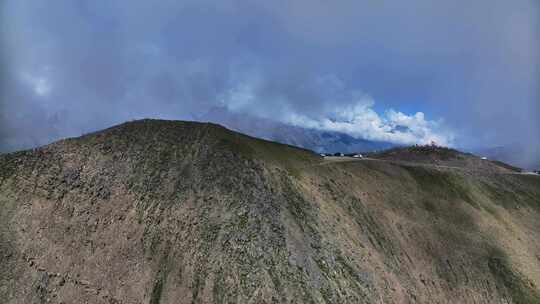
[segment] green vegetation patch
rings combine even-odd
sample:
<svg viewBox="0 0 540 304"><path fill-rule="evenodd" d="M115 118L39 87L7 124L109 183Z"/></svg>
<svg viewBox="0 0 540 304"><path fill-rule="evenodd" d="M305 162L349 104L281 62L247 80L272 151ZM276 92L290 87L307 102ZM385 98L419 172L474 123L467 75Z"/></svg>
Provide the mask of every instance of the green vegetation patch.
<svg viewBox="0 0 540 304"><path fill-rule="evenodd" d="M482 187L487 197L491 199L494 203L507 209L513 209L522 206L527 206L535 209L536 210L540 210L540 177L523 175L513 175L511 176L501 176L496 179L482 181Z"/></svg>
<svg viewBox="0 0 540 304"><path fill-rule="evenodd" d="M219 126L214 126L208 129L209 134L212 139L216 140L216 149L226 151L231 151L236 154L245 158L261 160L270 163L274 164L286 169L292 176L300 177L300 168L313 163L320 161L320 156L309 150L252 137L234 132Z"/></svg>
<svg viewBox="0 0 540 304"><path fill-rule="evenodd" d="M4 155L0 155L0 186L4 179L6 179L12 175L15 171L17 167L15 154L8 154Z"/></svg>
<svg viewBox="0 0 540 304"><path fill-rule="evenodd" d="M156 277L155 280L151 295L150 302L148 303L153 304L159 304L161 299L164 285L166 280L166 276L165 276L163 271L160 271Z"/></svg>
<svg viewBox="0 0 540 304"><path fill-rule="evenodd" d="M515 304L536 304L540 303L540 295L531 282L524 279L523 275L512 268L508 256L500 250L493 250L488 260L488 268L497 280L497 283L505 287L510 294Z"/></svg>
<svg viewBox="0 0 540 304"><path fill-rule="evenodd" d="M417 166L405 166L405 168L417 183L421 191L432 196L442 199L445 199L450 201L458 199L468 203L473 207L479 209L480 206L477 204L472 196L468 185L469 181L466 176L461 176L455 173L449 172L443 172L428 168Z"/></svg>

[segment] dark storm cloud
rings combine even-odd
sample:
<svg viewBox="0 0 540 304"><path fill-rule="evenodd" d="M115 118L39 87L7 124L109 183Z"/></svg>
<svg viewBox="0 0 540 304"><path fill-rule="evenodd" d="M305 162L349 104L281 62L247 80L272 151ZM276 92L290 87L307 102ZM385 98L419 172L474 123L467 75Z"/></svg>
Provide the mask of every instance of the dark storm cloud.
<svg viewBox="0 0 540 304"><path fill-rule="evenodd" d="M2 7L2 59L7 66L2 79L2 90L0 145L7 149L40 144L59 137L75 135L129 119L145 117L191 119L215 106L312 127L340 130L368 138L408 142L433 138L448 142L454 132L457 146L496 145L518 142L527 145L530 158L538 154L540 135L538 122L539 8L536 1L450 1L446 2L418 1L397 3L386 1L167 1L8 1ZM393 135L392 127L405 126L415 132ZM408 113L383 112L391 108ZM426 115L415 115L418 110Z"/></svg>

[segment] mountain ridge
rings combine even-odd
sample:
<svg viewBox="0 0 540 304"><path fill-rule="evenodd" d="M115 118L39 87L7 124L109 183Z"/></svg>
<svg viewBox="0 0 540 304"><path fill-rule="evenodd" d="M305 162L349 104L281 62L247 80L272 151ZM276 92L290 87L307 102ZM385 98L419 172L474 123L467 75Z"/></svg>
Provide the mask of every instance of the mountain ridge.
<svg viewBox="0 0 540 304"><path fill-rule="evenodd" d="M77 138L65 140L32 150L0 155L0 256L5 266L0 271L0 297L8 303L44 302L133 303L451 303L537 303L539 298L540 270L538 258L540 227L537 220L540 210L540 177L490 171L475 172L432 166L419 166L373 159L337 161L325 159L310 151L249 137L212 124L154 120L144 120L127 123Z"/></svg>

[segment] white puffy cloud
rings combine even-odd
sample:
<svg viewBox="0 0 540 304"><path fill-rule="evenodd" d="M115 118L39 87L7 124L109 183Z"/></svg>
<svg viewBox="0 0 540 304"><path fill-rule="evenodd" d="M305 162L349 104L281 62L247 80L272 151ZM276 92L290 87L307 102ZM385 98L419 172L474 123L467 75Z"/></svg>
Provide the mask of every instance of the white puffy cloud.
<svg viewBox="0 0 540 304"><path fill-rule="evenodd" d="M316 119L307 117L301 114L292 113L285 121L291 124L298 126L321 130L334 131L346 133L354 137L378 141L385 141L400 144L410 145L411 144L427 144L433 142L445 146L452 146L453 142L453 137L450 132L440 130L440 122L425 120L423 112L418 112L413 115L408 115L391 109L381 115L371 108L373 104L358 104L350 108L336 110L332 118L326 118Z"/></svg>
<svg viewBox="0 0 540 304"><path fill-rule="evenodd" d="M359 90L348 88L344 82L334 75L317 77L306 83L299 84L295 95L264 96L266 83L256 72L251 78L244 79L220 96L221 105L233 112L246 112L299 127L321 130L341 132L348 134L354 137L377 141L383 141L406 145L417 144L428 144L432 142L445 146L452 146L454 136L449 130L445 130L441 121L427 120L424 113L420 112L410 115L391 109L379 114L374 108L375 102L373 98ZM312 106L319 109L311 112L303 108L299 110L287 105L293 104L295 96L315 95L322 99L313 101ZM268 109L268 104L272 105L272 109Z"/></svg>

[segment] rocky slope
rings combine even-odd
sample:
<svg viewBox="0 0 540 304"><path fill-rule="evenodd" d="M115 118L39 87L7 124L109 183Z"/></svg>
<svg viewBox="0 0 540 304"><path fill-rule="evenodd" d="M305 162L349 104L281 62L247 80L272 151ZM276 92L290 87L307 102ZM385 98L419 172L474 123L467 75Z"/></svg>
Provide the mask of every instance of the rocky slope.
<svg viewBox="0 0 540 304"><path fill-rule="evenodd" d="M449 167L421 166L378 160L328 161L309 151L248 137L211 124L144 120L125 124L79 138L65 140L37 149L0 156L0 296L2 303L434 303L540 303L540 177L507 172L457 170Z"/></svg>

